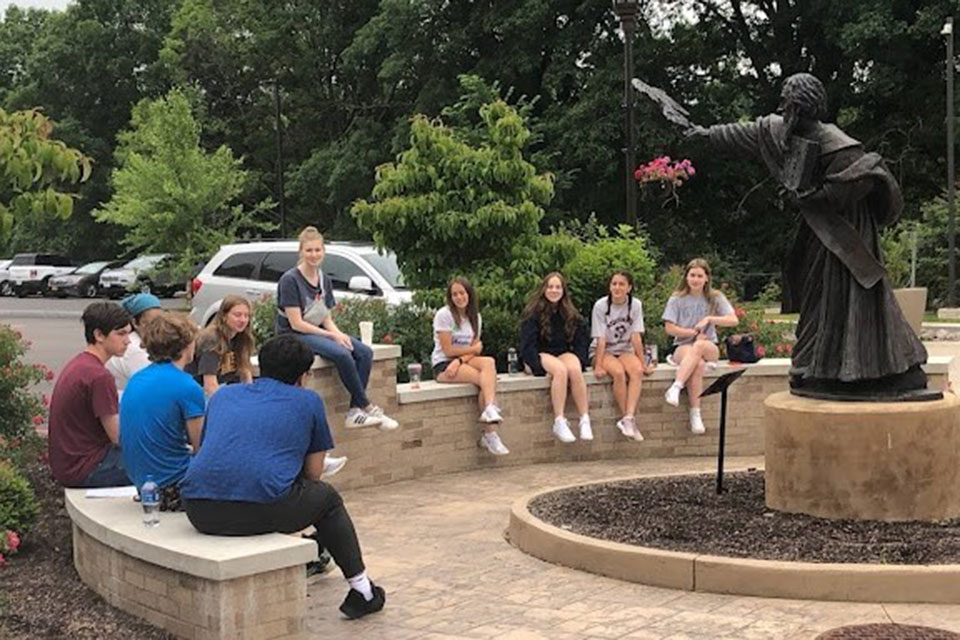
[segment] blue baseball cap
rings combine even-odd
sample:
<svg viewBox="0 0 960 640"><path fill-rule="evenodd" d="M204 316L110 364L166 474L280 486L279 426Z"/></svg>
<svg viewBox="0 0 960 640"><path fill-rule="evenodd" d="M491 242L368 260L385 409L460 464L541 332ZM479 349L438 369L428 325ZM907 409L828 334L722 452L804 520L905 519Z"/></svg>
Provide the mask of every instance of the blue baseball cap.
<svg viewBox="0 0 960 640"><path fill-rule="evenodd" d="M122 299L120 304L131 316L135 318L147 310L157 308L163 308L160 300L154 295L147 293L138 293Z"/></svg>

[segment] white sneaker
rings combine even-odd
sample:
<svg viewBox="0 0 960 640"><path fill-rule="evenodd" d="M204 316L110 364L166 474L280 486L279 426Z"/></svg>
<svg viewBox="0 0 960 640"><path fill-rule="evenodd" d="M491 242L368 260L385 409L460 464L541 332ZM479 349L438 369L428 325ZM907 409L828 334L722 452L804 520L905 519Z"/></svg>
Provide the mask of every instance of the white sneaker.
<svg viewBox="0 0 960 640"><path fill-rule="evenodd" d="M682 387L672 384L667 390L665 394L665 401L669 404L674 407L679 406L680 394Z"/></svg>
<svg viewBox="0 0 960 640"><path fill-rule="evenodd" d="M353 407L348 410L345 420L345 428L358 428L376 426L380 425L381 421L380 417L375 417L371 415L359 408Z"/></svg>
<svg viewBox="0 0 960 640"><path fill-rule="evenodd" d="M673 354L671 353L666 356L666 363L672 366L678 366L677 363L674 358Z"/></svg>
<svg viewBox="0 0 960 640"><path fill-rule="evenodd" d="M492 404L489 404L480 415L479 421L483 423L499 423L503 421L503 419L499 411L498 407Z"/></svg>
<svg viewBox="0 0 960 640"><path fill-rule="evenodd" d="M633 439L635 436L635 427L632 420L628 420L626 416L616 422L616 426L619 430L625 437Z"/></svg>
<svg viewBox="0 0 960 640"><path fill-rule="evenodd" d="M710 372L715 371L718 365L718 362L714 361L709 361L705 363L705 372Z"/></svg>
<svg viewBox="0 0 960 640"><path fill-rule="evenodd" d="M594 440L590 418L588 414L583 414L579 421L580 439L583 440L590 441Z"/></svg>
<svg viewBox="0 0 960 640"><path fill-rule="evenodd" d="M321 477L329 477L335 475L344 467L348 460L347 456L339 457L335 457L327 455L324 460L324 465Z"/></svg>
<svg viewBox="0 0 960 640"><path fill-rule="evenodd" d="M399 427L399 423L385 414L379 406L371 404L367 410L367 414L379 420L379 429L383 431L391 431L396 429Z"/></svg>
<svg viewBox="0 0 960 640"><path fill-rule="evenodd" d="M509 454L509 450L504 445L496 432L483 433L479 445L494 455L500 456Z"/></svg>
<svg viewBox="0 0 960 640"><path fill-rule="evenodd" d="M706 430L699 410L690 410L690 430L692 434L699 435L704 434Z"/></svg>
<svg viewBox="0 0 960 640"><path fill-rule="evenodd" d="M576 441L576 438L570 429L567 420L563 417L557 417L553 425L552 432L557 439L564 443L571 443Z"/></svg>

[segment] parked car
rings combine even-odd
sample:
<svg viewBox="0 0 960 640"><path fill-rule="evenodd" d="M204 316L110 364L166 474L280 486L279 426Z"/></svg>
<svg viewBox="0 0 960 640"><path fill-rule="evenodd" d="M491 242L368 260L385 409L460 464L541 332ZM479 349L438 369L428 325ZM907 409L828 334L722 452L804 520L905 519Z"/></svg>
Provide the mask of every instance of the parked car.
<svg viewBox="0 0 960 640"><path fill-rule="evenodd" d="M9 267L13 259L8 259L6 260L0 260L0 296L12 296L14 292L12 282L10 278Z"/></svg>
<svg viewBox="0 0 960 640"><path fill-rule="evenodd" d="M265 294L274 295L280 275L297 264L299 246L297 241L270 241L223 245L191 282L191 317L203 327L214 317L222 300L227 294L238 294L255 301ZM320 269L331 278L336 297L368 297L381 298L389 304L397 304L412 301L412 292L405 287L394 253L379 253L371 244L328 242L324 261Z"/></svg>
<svg viewBox="0 0 960 640"><path fill-rule="evenodd" d="M93 298L99 294L99 279L104 270L120 268L125 261L97 261L88 263L65 275L51 277L48 284L48 294L60 297L71 296Z"/></svg>
<svg viewBox="0 0 960 640"><path fill-rule="evenodd" d="M153 293L159 296L170 296L183 289L183 281L173 273L170 263L171 258L170 254L151 254L137 257L117 269L110 269L103 272L100 277L99 285L102 293L112 298L120 297L131 292Z"/></svg>
<svg viewBox="0 0 960 640"><path fill-rule="evenodd" d="M45 293L48 286L49 279L54 276L63 275L74 270L76 266L65 256L47 253L25 253L15 255L9 267L10 277L14 293L19 296L24 296L30 293Z"/></svg>

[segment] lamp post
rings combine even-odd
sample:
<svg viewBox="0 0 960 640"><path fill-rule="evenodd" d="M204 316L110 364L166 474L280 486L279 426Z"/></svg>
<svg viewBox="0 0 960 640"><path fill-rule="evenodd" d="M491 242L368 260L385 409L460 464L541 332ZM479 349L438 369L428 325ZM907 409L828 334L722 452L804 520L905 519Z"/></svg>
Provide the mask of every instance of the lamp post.
<svg viewBox="0 0 960 640"><path fill-rule="evenodd" d="M624 99L626 147L624 149L625 160L626 198L626 223L633 227L637 227L637 206L636 181L633 175L636 167L635 129L634 112L635 103L633 89L631 83L634 74L633 63L633 43L636 31L637 19L639 11L639 0L613 0L613 9L619 18L624 37Z"/></svg>
<svg viewBox="0 0 960 640"><path fill-rule="evenodd" d="M955 73L954 52L953 18L948 16L941 32L946 39L946 114L947 136L947 174L948 232L948 250L949 258L947 304L952 308L955 304L956 265L955 250L955 150L954 127L955 120L954 109L954 77Z"/></svg>
<svg viewBox="0 0 960 640"><path fill-rule="evenodd" d="M285 201L284 169L283 148L282 115L282 107L278 81L275 78L273 86L275 113L276 139L276 172L278 203L280 222L280 233L282 238L286 238Z"/></svg>

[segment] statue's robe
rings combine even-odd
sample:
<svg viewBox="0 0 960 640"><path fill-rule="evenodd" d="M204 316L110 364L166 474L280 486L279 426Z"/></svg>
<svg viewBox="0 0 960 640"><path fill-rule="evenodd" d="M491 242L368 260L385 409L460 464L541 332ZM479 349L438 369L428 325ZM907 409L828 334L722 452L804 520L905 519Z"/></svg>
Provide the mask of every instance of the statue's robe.
<svg viewBox="0 0 960 640"><path fill-rule="evenodd" d="M795 381L818 380L858 383L897 376L926 362L926 350L906 321L883 268L878 236L879 227L896 221L904 204L899 187L878 154L864 152L862 145L834 125L820 124L802 135L818 143L820 150L809 192L801 194L799 223L793 246L784 264L784 312L800 312L791 373ZM782 182L785 150L782 138L783 118L772 114L752 123L717 125L708 129L711 144L750 153L762 160L774 177Z"/></svg>

